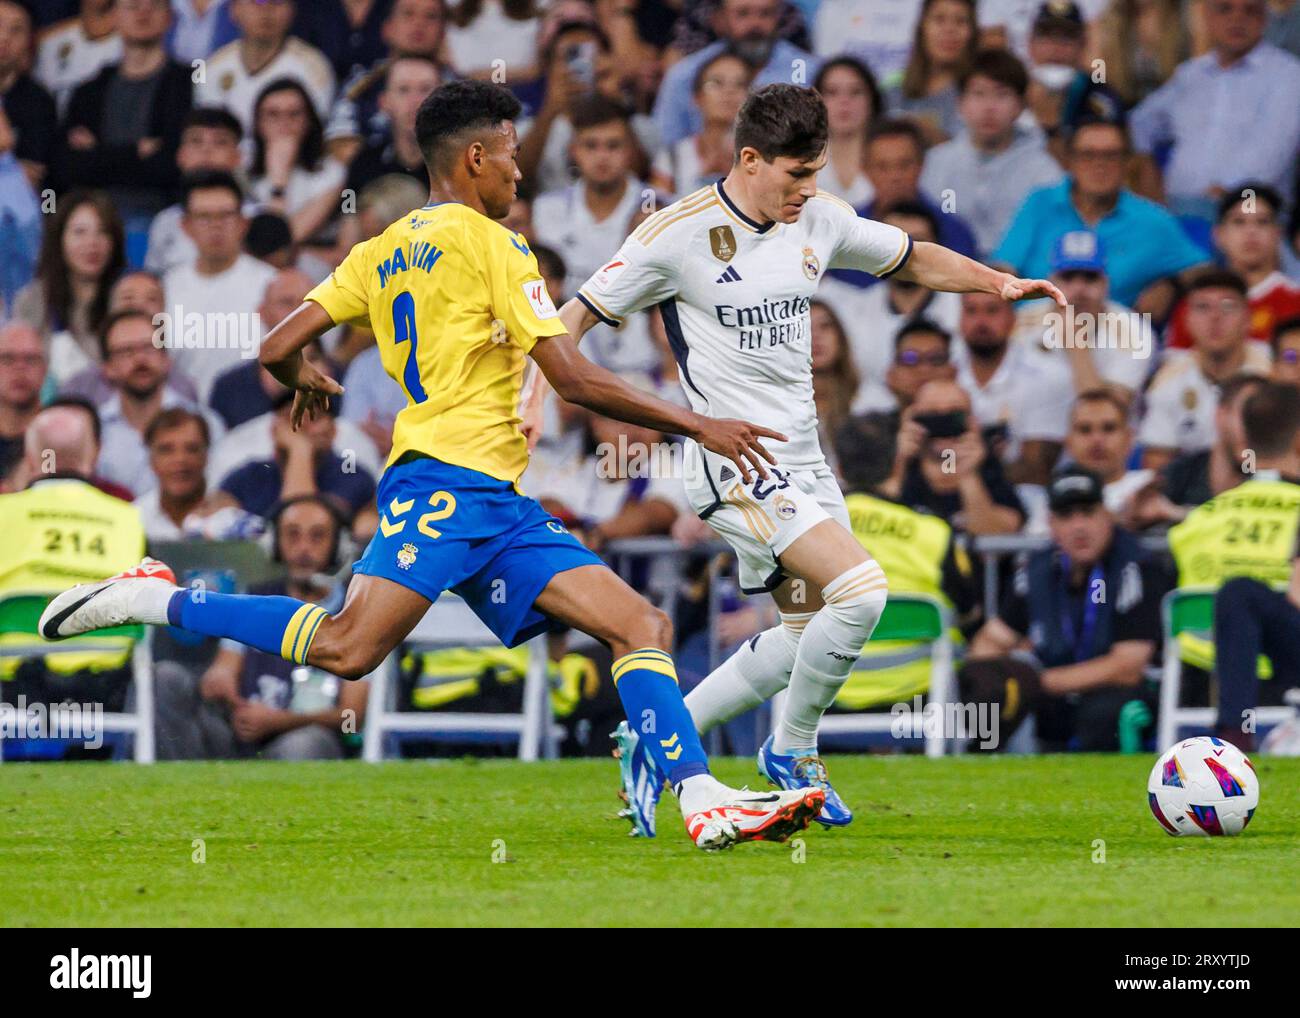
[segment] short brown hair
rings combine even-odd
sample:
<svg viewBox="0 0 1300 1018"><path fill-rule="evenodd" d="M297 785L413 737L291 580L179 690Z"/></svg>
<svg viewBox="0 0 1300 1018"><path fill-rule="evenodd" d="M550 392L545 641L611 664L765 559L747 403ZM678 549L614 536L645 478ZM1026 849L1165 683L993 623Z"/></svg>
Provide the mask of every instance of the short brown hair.
<svg viewBox="0 0 1300 1018"><path fill-rule="evenodd" d="M104 321L98 336L102 360L107 361L109 357L108 344L108 339L113 329L121 322L134 319L140 319L150 324L151 328L155 325L153 319L147 312L134 308L121 308L110 313Z"/></svg>
<svg viewBox="0 0 1300 1018"><path fill-rule="evenodd" d="M151 419L144 432L145 445L149 448L160 433L172 430L190 422L195 423L199 428L205 448L210 446L210 429L206 419L202 414L178 406L162 410Z"/></svg>
<svg viewBox="0 0 1300 1018"><path fill-rule="evenodd" d="M808 162L816 159L826 147L829 132L825 102L815 90L784 83L774 83L759 89L746 98L737 117L734 142L736 157L744 147L754 148L768 163L781 156Z"/></svg>
<svg viewBox="0 0 1300 1018"><path fill-rule="evenodd" d="M1129 414L1129 404L1120 394L1110 387L1103 385L1085 390L1076 396L1070 412L1071 423L1073 423L1074 414L1078 407L1085 403L1106 403L1114 407L1123 419L1127 421Z"/></svg>
<svg viewBox="0 0 1300 1018"><path fill-rule="evenodd" d="M1242 421L1247 446L1254 450L1257 456L1268 457L1283 455L1291 451L1300 432L1300 390L1289 384L1266 382L1246 400L1242 408Z"/></svg>

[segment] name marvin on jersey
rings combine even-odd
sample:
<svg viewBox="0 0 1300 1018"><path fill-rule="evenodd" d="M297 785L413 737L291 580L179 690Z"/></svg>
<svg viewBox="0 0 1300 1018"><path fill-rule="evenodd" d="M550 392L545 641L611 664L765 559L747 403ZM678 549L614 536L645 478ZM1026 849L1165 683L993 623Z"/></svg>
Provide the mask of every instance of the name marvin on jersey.
<svg viewBox="0 0 1300 1018"><path fill-rule="evenodd" d="M428 273L444 252L431 242L421 241L411 241L405 253L400 246L396 248L391 256L379 264L378 271L381 290L385 287L390 278L401 272L405 272L411 269L421 269Z"/></svg>
<svg viewBox="0 0 1300 1018"><path fill-rule="evenodd" d="M780 300L764 300L762 304L746 307L738 307L731 305L715 305L715 316L722 327L738 329L738 350L756 350L802 339L806 333L811 297L804 296Z"/></svg>

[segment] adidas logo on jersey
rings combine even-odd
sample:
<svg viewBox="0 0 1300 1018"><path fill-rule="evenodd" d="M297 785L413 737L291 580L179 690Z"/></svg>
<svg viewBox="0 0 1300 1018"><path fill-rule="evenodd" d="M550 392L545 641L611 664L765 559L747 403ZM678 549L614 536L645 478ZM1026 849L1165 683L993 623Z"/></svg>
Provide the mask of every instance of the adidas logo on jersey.
<svg viewBox="0 0 1300 1018"><path fill-rule="evenodd" d="M734 478L736 473L729 467L724 465L721 470L719 476L719 481L726 481Z"/></svg>
<svg viewBox="0 0 1300 1018"><path fill-rule="evenodd" d="M742 278L734 266L729 266L715 281L717 283L722 283L736 281L740 281Z"/></svg>

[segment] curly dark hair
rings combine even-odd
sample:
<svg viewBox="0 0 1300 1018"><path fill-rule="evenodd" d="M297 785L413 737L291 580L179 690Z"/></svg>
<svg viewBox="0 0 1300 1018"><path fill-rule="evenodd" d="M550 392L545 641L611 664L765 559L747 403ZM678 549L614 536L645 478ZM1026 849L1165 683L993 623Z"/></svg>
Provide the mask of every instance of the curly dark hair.
<svg viewBox="0 0 1300 1018"><path fill-rule="evenodd" d="M507 89L492 83L474 80L458 80L438 86L421 104L416 117L416 137L426 162L432 167L440 166L446 154L447 144L469 130L480 131L492 128L504 121L517 119L522 111L521 103Z"/></svg>
<svg viewBox="0 0 1300 1018"><path fill-rule="evenodd" d="M735 132L735 151L737 156L744 147L755 148L768 163L779 157L788 157L806 161L815 160L825 147L828 139L827 111L823 100L815 90L784 83L774 83L759 89L747 97L738 114Z"/></svg>

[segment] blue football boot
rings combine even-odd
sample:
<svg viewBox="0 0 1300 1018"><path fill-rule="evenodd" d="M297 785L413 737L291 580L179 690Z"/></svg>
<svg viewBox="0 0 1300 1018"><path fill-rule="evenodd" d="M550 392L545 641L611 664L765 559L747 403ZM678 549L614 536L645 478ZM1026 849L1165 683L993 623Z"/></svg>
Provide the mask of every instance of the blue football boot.
<svg viewBox="0 0 1300 1018"><path fill-rule="evenodd" d="M619 762L621 782L620 798L628 805L618 814L632 823L631 837L654 837L656 832L656 810L667 779L637 735L624 720L610 735L616 745L615 754Z"/></svg>
<svg viewBox="0 0 1300 1018"><path fill-rule="evenodd" d="M818 755L793 756L776 754L773 750L773 736L769 736L757 754L758 771L772 784L782 789L817 788L825 791L825 805L814 820L827 827L846 826L853 820L853 814L830 784L825 766Z"/></svg>

